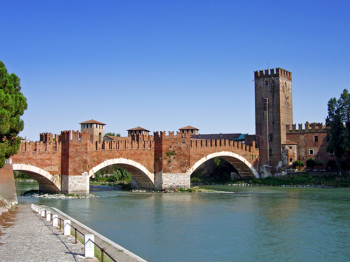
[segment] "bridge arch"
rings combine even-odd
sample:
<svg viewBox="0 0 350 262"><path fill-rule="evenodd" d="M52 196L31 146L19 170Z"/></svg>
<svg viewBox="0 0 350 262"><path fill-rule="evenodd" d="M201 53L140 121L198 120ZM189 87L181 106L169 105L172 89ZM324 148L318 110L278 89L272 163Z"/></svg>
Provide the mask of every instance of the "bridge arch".
<svg viewBox="0 0 350 262"><path fill-rule="evenodd" d="M26 164L12 164L13 170L14 171L19 171L24 173L28 175L34 179L39 183L40 189L41 190L45 192L52 193L60 193L61 186L61 182L59 176L60 175L52 175L48 172L38 167Z"/></svg>
<svg viewBox="0 0 350 262"><path fill-rule="evenodd" d="M191 175L199 166L208 160L213 158L218 157L222 158L229 162L231 165L235 167L239 174L242 178L246 178L251 177L260 178L259 174L258 173L250 162L249 162L243 157L235 153L227 151L220 151L222 152L218 152L210 154L202 158L195 163L187 172L187 174Z"/></svg>
<svg viewBox="0 0 350 262"><path fill-rule="evenodd" d="M90 169L88 174L89 176L90 177L99 170L105 167L112 165L116 165L128 171L136 183L138 188L143 189L147 189L154 190L154 174L150 172L147 168L142 165L141 164L129 159L121 158L116 158L114 159L109 159L104 161L98 165Z"/></svg>

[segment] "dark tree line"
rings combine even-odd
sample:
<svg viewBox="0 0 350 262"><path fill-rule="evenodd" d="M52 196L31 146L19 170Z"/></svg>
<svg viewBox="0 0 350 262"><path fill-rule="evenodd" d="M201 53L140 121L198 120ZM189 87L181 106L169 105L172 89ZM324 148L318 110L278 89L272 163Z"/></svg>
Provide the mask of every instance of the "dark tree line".
<svg viewBox="0 0 350 262"><path fill-rule="evenodd" d="M339 99L331 98L328 102L328 115L326 119L327 135L328 146L327 147L327 151L335 155L337 160L337 165L339 173L341 172L341 161L342 157L349 153L350 149L350 95L347 89L344 90Z"/></svg>

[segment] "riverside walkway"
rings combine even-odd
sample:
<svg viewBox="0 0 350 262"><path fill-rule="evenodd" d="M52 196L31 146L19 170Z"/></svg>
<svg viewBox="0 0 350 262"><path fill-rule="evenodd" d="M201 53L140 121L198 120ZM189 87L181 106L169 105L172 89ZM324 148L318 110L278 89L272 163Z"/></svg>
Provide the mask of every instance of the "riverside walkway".
<svg viewBox="0 0 350 262"><path fill-rule="evenodd" d="M75 244L73 236L64 236L60 230L52 227L36 213L32 211L29 204L20 204L11 212L12 216L6 219L0 230L0 261L4 262L5 261L45 261L49 262L54 261L68 261L98 261L96 260L88 260L84 259L84 250L83 245L79 242Z"/></svg>

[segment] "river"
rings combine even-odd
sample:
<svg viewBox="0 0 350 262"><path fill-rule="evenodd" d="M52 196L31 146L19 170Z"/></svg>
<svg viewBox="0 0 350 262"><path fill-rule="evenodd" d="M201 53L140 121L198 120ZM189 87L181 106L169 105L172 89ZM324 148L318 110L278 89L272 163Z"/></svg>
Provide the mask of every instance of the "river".
<svg viewBox="0 0 350 262"><path fill-rule="evenodd" d="M18 196L19 202L28 202L56 207L141 257L149 261L297 261L348 261L350 254L350 189L255 187L221 186L206 186L209 188L226 191L222 193L137 193L109 190L91 190L91 192L101 198L61 200L55 200ZM22 192L37 186L33 183L17 182L17 191Z"/></svg>

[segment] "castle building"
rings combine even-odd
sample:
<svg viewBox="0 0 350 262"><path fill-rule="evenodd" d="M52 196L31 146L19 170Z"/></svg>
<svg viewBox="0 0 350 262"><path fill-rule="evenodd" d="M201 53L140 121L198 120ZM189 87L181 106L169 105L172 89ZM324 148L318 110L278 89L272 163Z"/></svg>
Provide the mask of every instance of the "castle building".
<svg viewBox="0 0 350 262"><path fill-rule="evenodd" d="M311 158L316 161L320 161L326 164L328 160L335 160L334 156L326 152L327 144L326 138L327 134L327 129L320 123L314 123L310 124L306 122L304 130L300 123L298 130L293 122L292 85L292 73L286 70L279 68L274 69L254 71L255 91L255 115L256 137L256 144L259 149L261 171L266 167L270 167L269 172L273 173L279 172L278 168L286 168L292 165L295 160L302 160L305 164L307 159Z"/></svg>

